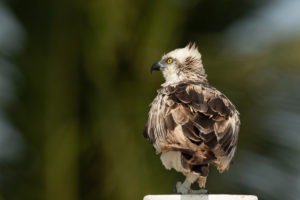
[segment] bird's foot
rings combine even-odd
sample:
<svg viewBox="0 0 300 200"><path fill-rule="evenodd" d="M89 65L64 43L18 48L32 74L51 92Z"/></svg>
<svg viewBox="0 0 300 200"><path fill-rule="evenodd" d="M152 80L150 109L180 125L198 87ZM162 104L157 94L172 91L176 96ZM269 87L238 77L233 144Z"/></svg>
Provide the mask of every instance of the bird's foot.
<svg viewBox="0 0 300 200"><path fill-rule="evenodd" d="M193 190L188 187L184 184L180 183L182 182L177 182L174 186L173 191L174 193L181 194L210 194L210 192L206 189Z"/></svg>
<svg viewBox="0 0 300 200"><path fill-rule="evenodd" d="M177 193L186 194L190 193L190 188L186 186L187 185L180 183L182 182L177 182L175 186L176 187L176 191Z"/></svg>
<svg viewBox="0 0 300 200"><path fill-rule="evenodd" d="M189 190L189 193L192 194L210 194L208 190L206 189L200 189L198 190Z"/></svg>

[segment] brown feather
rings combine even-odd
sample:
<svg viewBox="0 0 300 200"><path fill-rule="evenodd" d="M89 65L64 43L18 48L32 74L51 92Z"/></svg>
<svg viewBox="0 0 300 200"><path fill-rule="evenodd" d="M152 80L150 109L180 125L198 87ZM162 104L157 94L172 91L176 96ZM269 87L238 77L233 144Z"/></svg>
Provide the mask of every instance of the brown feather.
<svg viewBox="0 0 300 200"><path fill-rule="evenodd" d="M175 129L176 125L176 124L172 116L172 114L168 114L165 118L165 123L168 130L173 131Z"/></svg>
<svg viewBox="0 0 300 200"><path fill-rule="evenodd" d="M158 152L165 151L181 151L181 161L182 165L186 170L195 172L205 176L208 172L208 164L213 164L217 166L219 171L221 172L228 168L233 157L237 143L237 136L239 129L239 113L227 98L214 88L210 86L205 82L183 82L178 84L170 85L159 90L159 94L153 102L149 114L149 119L142 134L151 141L156 148Z"/></svg>

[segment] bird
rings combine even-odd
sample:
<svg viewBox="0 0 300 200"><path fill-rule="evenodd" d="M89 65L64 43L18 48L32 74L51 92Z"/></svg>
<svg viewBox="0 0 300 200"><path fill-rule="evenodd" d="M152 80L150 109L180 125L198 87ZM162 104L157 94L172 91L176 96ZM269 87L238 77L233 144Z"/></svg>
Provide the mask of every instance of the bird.
<svg viewBox="0 0 300 200"><path fill-rule="evenodd" d="M212 165L221 173L229 168L236 151L240 126L240 115L238 111L231 101L222 93L208 83L207 76L203 67L201 55L196 44L191 42L184 47L176 49L162 56L161 60L153 64L150 71L161 71L164 77L165 81L157 91L157 95L150 105L150 110L148 114L148 118L143 131L143 136L150 141L154 148L156 154L160 154L160 159L162 163L167 170L174 169L186 176L184 182L177 182L175 185L176 192L180 194L202 193L206 193L206 182L209 171L209 166ZM192 190L191 185L197 181L200 190Z"/></svg>

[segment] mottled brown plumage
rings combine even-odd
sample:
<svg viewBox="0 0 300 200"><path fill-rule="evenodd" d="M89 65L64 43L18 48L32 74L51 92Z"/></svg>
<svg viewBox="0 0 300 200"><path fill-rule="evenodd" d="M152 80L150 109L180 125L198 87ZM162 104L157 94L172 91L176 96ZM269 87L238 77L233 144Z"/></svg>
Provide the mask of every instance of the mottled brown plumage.
<svg viewBox="0 0 300 200"><path fill-rule="evenodd" d="M236 150L240 123L239 114L235 107L226 96L208 84L202 63L200 54L194 44L189 44L186 48L175 50L164 56L153 68L160 66L159 70L163 71L166 81L158 91L156 98L152 102L148 120L143 132L144 137L150 140L155 149L156 153L162 153L161 159L167 169L173 168L187 176L185 183L177 183L177 191L181 193L186 193L190 191L190 184L198 179L200 187L204 187L210 164L215 165L220 172L228 169ZM173 63L168 63L160 64L171 58Z"/></svg>

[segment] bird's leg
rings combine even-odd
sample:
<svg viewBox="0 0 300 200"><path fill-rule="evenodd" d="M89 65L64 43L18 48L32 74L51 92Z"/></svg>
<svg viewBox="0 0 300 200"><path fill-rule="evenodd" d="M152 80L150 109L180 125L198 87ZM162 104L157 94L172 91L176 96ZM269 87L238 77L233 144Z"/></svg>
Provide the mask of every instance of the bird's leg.
<svg viewBox="0 0 300 200"><path fill-rule="evenodd" d="M200 189L201 190L190 190L190 193L195 194L207 194L209 193L208 190L205 189L205 186L207 177L199 176L198 182Z"/></svg>
<svg viewBox="0 0 300 200"><path fill-rule="evenodd" d="M207 177L199 176L198 182L199 186L201 189L204 188L205 188L206 182Z"/></svg>
<svg viewBox="0 0 300 200"><path fill-rule="evenodd" d="M186 194L207 194L209 193L208 190L204 189L205 188L206 180L207 177L203 177L192 173L188 175L183 183L179 182L176 183L176 187L177 193ZM191 186L198 178L198 182L200 189L198 190L193 190L192 191Z"/></svg>
<svg viewBox="0 0 300 200"><path fill-rule="evenodd" d="M176 185L177 193L186 194L190 193L191 191L190 186L191 188L191 186L199 177L199 175L197 174L192 173L188 174L188 175L183 183L179 182L176 183Z"/></svg>

